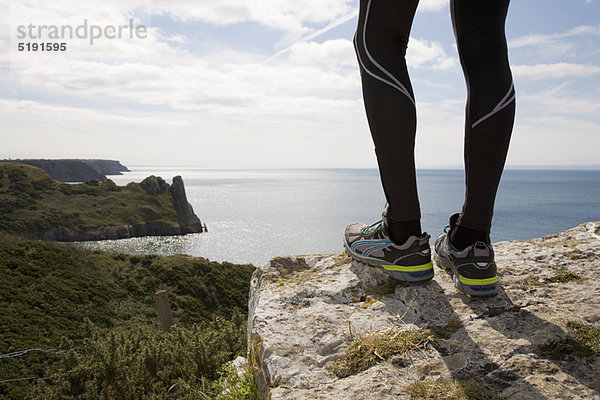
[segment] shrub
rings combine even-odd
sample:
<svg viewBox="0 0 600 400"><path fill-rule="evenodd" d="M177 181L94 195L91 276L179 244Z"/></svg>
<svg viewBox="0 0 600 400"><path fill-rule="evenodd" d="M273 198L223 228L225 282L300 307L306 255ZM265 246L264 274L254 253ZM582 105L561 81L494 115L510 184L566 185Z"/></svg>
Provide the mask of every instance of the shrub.
<svg viewBox="0 0 600 400"><path fill-rule="evenodd" d="M154 327L136 326L128 330L99 328L90 323L88 327L90 334L79 346L72 342L65 345L72 348L60 361L53 372L53 379L39 384L33 392L33 398L45 396L68 399L81 398L92 400L109 398L114 400L166 398L186 398L200 392L208 392L220 386L209 382L219 378L219 371L228 361L245 352L245 318L237 311L231 321L218 317L209 322L180 327L176 326L164 334Z"/></svg>
<svg viewBox="0 0 600 400"><path fill-rule="evenodd" d="M67 353L31 352L21 357L0 359L0 382L26 377L31 379L0 383L0 398L18 399L31 398L94 398L90 393L103 393L109 398L115 398L117 390L135 399L170 398L204 398L202 393L216 393L212 382L219 377L218 371L225 362L245 353L248 291L253 266L210 262L204 259L185 256L135 256L88 251L72 245L26 240L0 233L0 281L4 282L0 295L0 325L2 329L1 354L30 348L57 349ZM157 318L154 294L157 289L167 289L175 321L178 325L169 333L161 335Z"/></svg>

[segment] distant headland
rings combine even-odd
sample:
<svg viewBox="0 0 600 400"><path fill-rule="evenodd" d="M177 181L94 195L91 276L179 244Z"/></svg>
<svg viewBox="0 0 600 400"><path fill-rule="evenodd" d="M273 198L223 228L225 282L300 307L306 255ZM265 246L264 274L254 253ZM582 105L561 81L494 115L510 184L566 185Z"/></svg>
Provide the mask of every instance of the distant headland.
<svg viewBox="0 0 600 400"><path fill-rule="evenodd" d="M13 160L1 160L7 162L30 165L41 169L49 176L53 179L63 182L84 182L91 179L96 179L102 182L108 179L105 175L121 175L123 171L128 173L129 169L118 161L114 160L90 159L17 159Z"/></svg>
<svg viewBox="0 0 600 400"><path fill-rule="evenodd" d="M195 214L187 199L182 178L177 175L169 185L162 177L149 176L140 183L131 182L125 186L117 186L112 180L88 179L85 183L69 184L54 180L39 168L22 163L0 162L0 232L15 234L26 238L59 241L80 241L114 239L147 236L177 235L204 232L206 228ZM110 161L103 165L127 169L117 161ZM87 162L87 160L64 160L63 165L72 165L66 161L78 161ZM109 160L89 160L95 162ZM91 164L98 166L103 163Z"/></svg>

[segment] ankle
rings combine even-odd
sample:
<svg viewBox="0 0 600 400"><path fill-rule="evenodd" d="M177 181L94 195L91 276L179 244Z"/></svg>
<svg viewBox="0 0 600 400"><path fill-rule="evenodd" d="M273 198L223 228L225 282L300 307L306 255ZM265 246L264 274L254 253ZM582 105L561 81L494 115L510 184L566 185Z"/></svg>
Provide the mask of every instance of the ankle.
<svg viewBox="0 0 600 400"><path fill-rule="evenodd" d="M416 220L399 222L388 222L387 228L388 228L392 241L397 244L401 244L405 243L410 236L421 236L422 234L420 220Z"/></svg>
<svg viewBox="0 0 600 400"><path fill-rule="evenodd" d="M490 239L489 232L481 231L476 230L458 225L452 230L449 237L450 243L452 247L458 250L462 250L469 246L470 246L477 242L483 242L490 245Z"/></svg>

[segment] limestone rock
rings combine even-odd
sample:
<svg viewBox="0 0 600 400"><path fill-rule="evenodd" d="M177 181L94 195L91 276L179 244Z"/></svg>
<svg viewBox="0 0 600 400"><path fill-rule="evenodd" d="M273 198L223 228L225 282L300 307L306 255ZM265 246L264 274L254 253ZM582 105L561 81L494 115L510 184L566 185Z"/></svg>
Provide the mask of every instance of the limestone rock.
<svg viewBox="0 0 600 400"><path fill-rule="evenodd" d="M512 241L494 244L502 288L497 297L488 299L469 299L456 292L448 275L436 267L434 280L419 286L401 285L390 279L383 270L354 262L343 253L275 258L255 271L251 283L248 326L250 354L258 367L256 381L262 399L408 399L405 388L415 381L442 381L479 377L501 395L513 399L600 399L600 357L584 357L568 354L561 358L550 351L570 335L569 320L600 326L600 222L590 222L559 234L522 242ZM379 362L365 371L339 379L331 370L334 361L342 355L352 339L368 333L393 328L398 330L431 329L438 332L447 325L456 327L424 349Z"/></svg>
<svg viewBox="0 0 600 400"><path fill-rule="evenodd" d="M171 187L168 183L164 182L160 187L160 193L167 193L167 194L171 192Z"/></svg>
<svg viewBox="0 0 600 400"><path fill-rule="evenodd" d="M173 179L172 184L170 189L173 202L182 234L189 233L199 233L203 232L203 227L199 218L195 215L192 207L188 202L183 181L181 176L175 176Z"/></svg>
<svg viewBox="0 0 600 400"><path fill-rule="evenodd" d="M145 192L152 195L156 195L161 193L161 188L165 181L160 177L152 175L144 179L140 184L140 185Z"/></svg>

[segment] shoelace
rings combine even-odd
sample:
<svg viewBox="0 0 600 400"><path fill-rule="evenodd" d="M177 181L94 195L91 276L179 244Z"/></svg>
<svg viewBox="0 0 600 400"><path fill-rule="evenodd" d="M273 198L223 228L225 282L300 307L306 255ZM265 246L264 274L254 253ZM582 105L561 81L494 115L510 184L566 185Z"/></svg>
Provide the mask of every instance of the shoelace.
<svg viewBox="0 0 600 400"><path fill-rule="evenodd" d="M376 222L367 227L363 228L361 232L364 234L371 234L377 231L383 224L383 220L380 220Z"/></svg>

